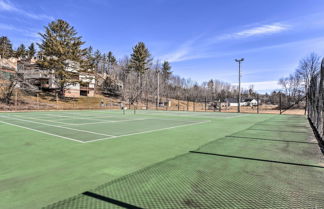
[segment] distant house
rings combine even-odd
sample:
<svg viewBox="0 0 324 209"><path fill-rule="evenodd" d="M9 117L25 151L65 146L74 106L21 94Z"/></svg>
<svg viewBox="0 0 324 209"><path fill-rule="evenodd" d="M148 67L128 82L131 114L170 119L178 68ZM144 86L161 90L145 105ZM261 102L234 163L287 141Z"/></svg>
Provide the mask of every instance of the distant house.
<svg viewBox="0 0 324 209"><path fill-rule="evenodd" d="M51 70L45 70L40 67L36 62L28 60L19 60L17 64L17 73L21 80L34 86L41 90L49 90L56 89L55 79L54 75Z"/></svg>
<svg viewBox="0 0 324 209"><path fill-rule="evenodd" d="M258 104L257 100L255 99L244 99L244 100L240 102L240 106L257 106ZM226 102L228 106L235 107L239 106L238 105L238 102L236 98L227 98L229 99L225 99L225 103ZM260 101L259 99L259 103L260 105Z"/></svg>
<svg viewBox="0 0 324 209"><path fill-rule="evenodd" d="M97 87L99 87L103 94L117 96L115 95L120 95L123 88L123 82L118 79L117 77L103 73L101 74L97 73L97 80L96 78L97 83Z"/></svg>
<svg viewBox="0 0 324 209"><path fill-rule="evenodd" d="M95 75L86 73L77 73L75 79L79 82L72 84L68 85L65 89L65 93L64 91L66 97L76 97L85 96L92 97L94 96L95 88Z"/></svg>
<svg viewBox="0 0 324 209"><path fill-rule="evenodd" d="M251 106L252 107L253 106L257 106L258 105L258 101L255 99L245 99L244 101L246 104L246 106ZM259 103L260 105L260 101L259 99Z"/></svg>
<svg viewBox="0 0 324 209"><path fill-rule="evenodd" d="M37 87L41 90L46 91L53 91L58 88L57 84L57 80L55 76L54 70L49 70L43 69L33 60L22 60L17 62L17 73L23 81L28 82L28 83ZM95 84L95 75L89 72L80 72L80 63L68 60L66 62L66 70L73 74L72 78L75 82L68 84L65 88L64 95L67 97L94 96Z"/></svg>
<svg viewBox="0 0 324 209"><path fill-rule="evenodd" d="M237 107L238 105L238 100L235 98L228 98L226 99L225 100L225 101L228 105L230 107ZM246 106L246 102L242 102L241 100L240 105L241 106Z"/></svg>
<svg viewBox="0 0 324 209"><path fill-rule="evenodd" d="M8 80L11 76L12 75L16 74L17 66L17 59L15 58L5 59L1 59L0 57L0 79L4 79Z"/></svg>

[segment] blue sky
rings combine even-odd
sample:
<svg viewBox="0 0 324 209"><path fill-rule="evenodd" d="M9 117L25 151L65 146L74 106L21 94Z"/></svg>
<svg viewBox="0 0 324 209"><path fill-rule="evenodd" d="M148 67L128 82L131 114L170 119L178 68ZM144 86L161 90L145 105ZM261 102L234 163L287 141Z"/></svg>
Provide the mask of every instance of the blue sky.
<svg viewBox="0 0 324 209"><path fill-rule="evenodd" d="M324 0L203 0L57 0L53 1L45 0L0 0L0 35L9 36L16 48L21 43L28 44L39 40L37 33L43 31L43 26L48 24L52 20L60 18L66 20L75 27L86 43L104 52L111 50L116 56L120 58L131 53L132 48L137 42L142 41L146 43L155 59L167 60L171 62L175 74L200 82L213 78L232 83L237 83L237 64L233 59L244 57L245 61L242 66L242 78L243 86L254 84L256 90L264 91L278 88L277 83L278 79L294 71L298 64L299 59L312 52L324 55Z"/></svg>

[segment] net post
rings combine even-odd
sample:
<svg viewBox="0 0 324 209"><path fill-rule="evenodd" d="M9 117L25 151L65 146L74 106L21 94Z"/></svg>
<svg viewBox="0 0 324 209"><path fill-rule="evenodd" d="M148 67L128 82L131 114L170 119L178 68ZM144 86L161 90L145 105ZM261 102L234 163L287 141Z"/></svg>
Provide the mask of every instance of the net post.
<svg viewBox="0 0 324 209"><path fill-rule="evenodd" d="M207 110L207 97L205 97L205 113Z"/></svg>

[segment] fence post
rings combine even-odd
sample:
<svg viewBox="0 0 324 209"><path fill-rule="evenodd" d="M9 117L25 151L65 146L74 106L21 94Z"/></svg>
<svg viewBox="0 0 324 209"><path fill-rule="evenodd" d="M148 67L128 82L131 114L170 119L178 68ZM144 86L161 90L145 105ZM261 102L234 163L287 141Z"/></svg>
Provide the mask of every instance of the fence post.
<svg viewBox="0 0 324 209"><path fill-rule="evenodd" d="M37 93L37 109L41 108L40 107L39 102L39 93Z"/></svg>
<svg viewBox="0 0 324 209"><path fill-rule="evenodd" d="M149 101L148 96L147 94L146 101L146 110L150 109L149 108Z"/></svg>
<svg viewBox="0 0 324 209"><path fill-rule="evenodd" d="M257 94L257 114L259 114L259 94Z"/></svg>
<svg viewBox="0 0 324 209"><path fill-rule="evenodd" d="M18 91L16 88L15 93L15 111L17 111L18 101Z"/></svg>
<svg viewBox="0 0 324 209"><path fill-rule="evenodd" d="M282 113L282 98L280 90L279 92L279 104L280 116Z"/></svg>
<svg viewBox="0 0 324 209"><path fill-rule="evenodd" d="M57 91L55 97L56 95L56 108L59 109L58 102L58 93Z"/></svg>
<svg viewBox="0 0 324 209"><path fill-rule="evenodd" d="M207 97L205 97L205 113L207 110Z"/></svg>
<svg viewBox="0 0 324 209"><path fill-rule="evenodd" d="M195 112L195 106L196 100L194 100L193 103L193 112Z"/></svg>
<svg viewBox="0 0 324 209"><path fill-rule="evenodd" d="M306 115L308 103L308 89L305 88L305 106L304 115Z"/></svg>
<svg viewBox="0 0 324 209"><path fill-rule="evenodd" d="M187 111L189 111L189 101L187 96Z"/></svg>
<svg viewBox="0 0 324 209"><path fill-rule="evenodd" d="M180 109L180 105L179 96L178 99L178 112Z"/></svg>

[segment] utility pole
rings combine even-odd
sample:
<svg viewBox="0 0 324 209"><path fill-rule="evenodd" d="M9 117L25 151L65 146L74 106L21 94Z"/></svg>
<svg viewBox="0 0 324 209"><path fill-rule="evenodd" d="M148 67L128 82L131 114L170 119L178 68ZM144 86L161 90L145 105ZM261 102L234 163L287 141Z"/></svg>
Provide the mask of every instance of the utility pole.
<svg viewBox="0 0 324 209"><path fill-rule="evenodd" d="M241 62L245 61L244 60L244 58L240 58L242 59L235 59L235 61L239 63L239 79L238 94L238 113L240 113L240 109L241 93Z"/></svg>

